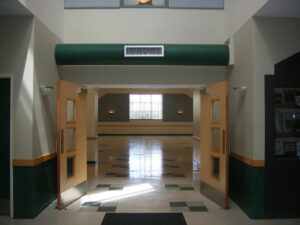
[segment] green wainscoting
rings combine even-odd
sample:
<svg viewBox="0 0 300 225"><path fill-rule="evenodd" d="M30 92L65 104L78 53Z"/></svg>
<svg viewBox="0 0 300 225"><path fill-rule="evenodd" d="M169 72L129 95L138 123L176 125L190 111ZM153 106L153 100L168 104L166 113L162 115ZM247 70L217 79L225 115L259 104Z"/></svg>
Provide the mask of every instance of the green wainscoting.
<svg viewBox="0 0 300 225"><path fill-rule="evenodd" d="M56 199L56 158L47 161L39 164L35 166L14 166L14 218L33 218L37 215L54 200Z"/></svg>
<svg viewBox="0 0 300 225"><path fill-rule="evenodd" d="M55 56L57 65L187 65L210 66L227 66L229 61L229 47L226 45L209 45L201 44L203 45L191 44L164 44L165 53L165 57L124 57L124 44L57 44L55 51Z"/></svg>
<svg viewBox="0 0 300 225"><path fill-rule="evenodd" d="M265 174L264 167L253 167L246 164L234 158L230 157L229 162L229 192L230 197L249 217L254 219L265 218L264 207L264 190Z"/></svg>

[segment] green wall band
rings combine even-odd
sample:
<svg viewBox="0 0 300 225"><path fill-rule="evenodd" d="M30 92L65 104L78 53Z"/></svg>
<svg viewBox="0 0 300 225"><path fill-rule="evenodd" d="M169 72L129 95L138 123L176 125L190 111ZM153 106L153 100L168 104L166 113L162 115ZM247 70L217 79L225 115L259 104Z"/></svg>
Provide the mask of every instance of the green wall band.
<svg viewBox="0 0 300 225"><path fill-rule="evenodd" d="M124 57L124 44L57 44L55 51L55 56L57 65L188 65L211 66L227 66L229 61L229 47L226 45L182 45L168 44L164 45L165 53L165 57Z"/></svg>

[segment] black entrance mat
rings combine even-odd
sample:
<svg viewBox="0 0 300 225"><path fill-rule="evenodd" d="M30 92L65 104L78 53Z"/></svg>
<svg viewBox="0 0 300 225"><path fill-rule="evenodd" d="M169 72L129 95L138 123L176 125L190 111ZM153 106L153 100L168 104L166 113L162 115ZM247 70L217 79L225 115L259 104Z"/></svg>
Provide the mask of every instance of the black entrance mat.
<svg viewBox="0 0 300 225"><path fill-rule="evenodd" d="M182 213L106 213L102 223L101 225L187 225L183 215Z"/></svg>

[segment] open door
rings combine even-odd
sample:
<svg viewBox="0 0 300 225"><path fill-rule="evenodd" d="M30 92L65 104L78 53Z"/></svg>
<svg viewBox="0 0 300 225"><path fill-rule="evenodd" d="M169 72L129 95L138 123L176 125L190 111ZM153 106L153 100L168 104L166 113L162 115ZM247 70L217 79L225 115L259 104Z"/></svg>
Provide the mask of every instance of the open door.
<svg viewBox="0 0 300 225"><path fill-rule="evenodd" d="M229 209L228 200L228 153L229 155L228 140L228 81L213 84L201 91L201 121L200 125L201 145L201 161L200 184L200 189L201 193L225 209Z"/></svg>
<svg viewBox="0 0 300 225"><path fill-rule="evenodd" d="M57 184L58 190L57 195L57 208L62 209L77 199L86 194L87 168L87 144L86 140L87 136L86 114L87 102L86 90L83 86L60 80L59 79L57 87L57 164Z"/></svg>

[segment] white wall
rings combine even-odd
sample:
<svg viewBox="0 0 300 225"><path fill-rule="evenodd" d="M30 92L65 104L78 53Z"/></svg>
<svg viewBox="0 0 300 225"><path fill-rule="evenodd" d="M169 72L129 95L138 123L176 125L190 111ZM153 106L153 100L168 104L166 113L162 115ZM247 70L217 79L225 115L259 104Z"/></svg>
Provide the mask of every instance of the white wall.
<svg viewBox="0 0 300 225"><path fill-rule="evenodd" d="M229 68L227 76L230 83L230 131L231 151L237 153L255 160L263 160L265 153L265 111L264 78L265 74L274 74L274 65L280 61L300 51L300 19L270 18L255 18L248 21L233 35L234 45L235 63L234 67ZM232 89L237 86L245 86L248 88L246 93L243 97Z"/></svg>
<svg viewBox="0 0 300 225"><path fill-rule="evenodd" d="M265 139L264 127L265 123L264 116L265 118L264 109L265 104L264 97L264 74L274 74L274 64L300 51L300 18L296 19L280 18L256 18L253 23L254 33L254 53L253 58L254 62L253 79L253 104L254 134L253 159L264 159Z"/></svg>
<svg viewBox="0 0 300 225"><path fill-rule="evenodd" d="M64 20L64 0L17 0L21 3L35 16L39 19L53 32L62 40L63 40Z"/></svg>
<svg viewBox="0 0 300 225"><path fill-rule="evenodd" d="M55 91L48 96L42 97L39 91L39 85L45 85L56 86L56 81L58 78L57 68L54 59L54 48L55 44L60 42L58 37L54 34L40 21L31 17L17 16L8 16L0 18L0 29L5 31L0 36L0 73L4 73L13 74L14 82L14 134L13 132L14 144L13 155L14 159L31 159L44 154L55 151L55 102L56 96Z"/></svg>
<svg viewBox="0 0 300 225"><path fill-rule="evenodd" d="M33 150L33 158L56 151L55 147L56 139L56 94L57 80L59 79L57 67L55 62L54 53L55 45L61 42L59 38L39 20L35 18L34 29L34 70L33 74L34 78L33 87L34 92L33 99L34 103L33 114L33 141L34 145ZM39 89L40 85L53 86L54 90L49 94L45 96L41 96Z"/></svg>
<svg viewBox="0 0 300 225"><path fill-rule="evenodd" d="M65 10L65 43L152 43L187 44L191 43L196 44L218 44L223 43L224 37L224 10L181 10L159 9L113 9L73 10Z"/></svg>
<svg viewBox="0 0 300 225"><path fill-rule="evenodd" d="M225 8L225 39L227 39L237 31L266 3L270 0L224 0Z"/></svg>
<svg viewBox="0 0 300 225"><path fill-rule="evenodd" d="M14 117L13 121L14 125L13 129L14 131L13 135L14 141L13 158L19 158L28 159L32 157L33 145L32 141L33 137L32 128L33 130L33 91L33 56L32 52L33 44L33 35L32 37L33 26L32 17L28 16L20 16L16 17L10 16L5 17L0 17L0 29L3 31L0 36L0 73L4 73L13 74L14 84L14 106Z"/></svg>
<svg viewBox="0 0 300 225"><path fill-rule="evenodd" d="M229 100L230 142L230 149L231 151L247 157L252 158L253 146L252 148L253 132L253 120L252 116L253 102L253 84L252 80L253 72L253 39L252 35L253 25L253 21L251 20L245 24L233 35L234 47L235 63L234 67L228 68L229 92ZM233 91L233 87L237 87L240 86L244 86L248 87L246 95L242 96L237 92Z"/></svg>
<svg viewBox="0 0 300 225"><path fill-rule="evenodd" d="M225 80L226 67L216 67L178 66L64 66L60 68L60 73L64 80L81 84L208 84Z"/></svg>

